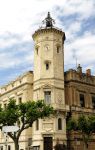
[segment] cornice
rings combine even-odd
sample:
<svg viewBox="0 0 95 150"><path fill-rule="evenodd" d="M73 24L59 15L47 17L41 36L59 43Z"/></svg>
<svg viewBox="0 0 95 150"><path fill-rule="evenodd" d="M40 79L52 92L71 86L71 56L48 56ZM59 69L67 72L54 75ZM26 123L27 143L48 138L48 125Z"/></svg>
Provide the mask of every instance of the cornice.
<svg viewBox="0 0 95 150"><path fill-rule="evenodd" d="M38 35L40 35L42 33L46 33L53 32L64 35L64 41L65 39L65 33L61 30L57 28L51 27L53 28L41 28L35 31L33 35L32 34L33 39Z"/></svg>
<svg viewBox="0 0 95 150"><path fill-rule="evenodd" d="M68 80L66 81L65 79L65 85L68 84L73 83L77 83L78 84L91 86L95 87L95 84L91 83L84 82L82 81L74 80L70 79L72 80Z"/></svg>
<svg viewBox="0 0 95 150"><path fill-rule="evenodd" d="M50 80L48 81L53 80L60 81L64 82L64 79L54 78L41 78L37 80L34 80L33 83L35 83L41 81Z"/></svg>
<svg viewBox="0 0 95 150"><path fill-rule="evenodd" d="M12 92L13 91L17 90L18 89L27 85L32 85L33 87L33 83L31 83L25 82L27 83L24 83L18 86L13 88L14 89L11 89L3 93L1 93L0 97L2 97L2 96Z"/></svg>

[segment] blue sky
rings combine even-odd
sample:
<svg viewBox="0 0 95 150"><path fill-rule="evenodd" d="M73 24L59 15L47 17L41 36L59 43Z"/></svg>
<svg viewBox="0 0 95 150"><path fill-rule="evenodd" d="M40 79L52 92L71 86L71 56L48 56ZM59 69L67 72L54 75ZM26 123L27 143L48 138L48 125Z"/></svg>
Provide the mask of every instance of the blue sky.
<svg viewBox="0 0 95 150"><path fill-rule="evenodd" d="M90 68L93 75L95 74L95 66L94 68L95 60L95 0L39 0L4 0L0 0L0 85L3 85L14 79L18 76L29 70L33 70L33 58L34 60L33 52L33 48L34 44L33 42L32 35L36 29L38 29L41 25L42 21L46 16L48 11L52 12L51 13L52 18L54 18L56 23L55 26L59 27L60 28L66 33L65 50L65 70L67 70L71 68L76 69L76 61L77 59L77 64L81 64L84 73L86 69Z"/></svg>

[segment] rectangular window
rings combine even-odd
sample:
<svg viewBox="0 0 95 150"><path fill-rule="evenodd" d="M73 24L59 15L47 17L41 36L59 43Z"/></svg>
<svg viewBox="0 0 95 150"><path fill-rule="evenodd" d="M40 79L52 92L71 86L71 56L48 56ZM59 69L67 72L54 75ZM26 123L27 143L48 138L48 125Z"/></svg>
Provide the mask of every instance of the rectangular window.
<svg viewBox="0 0 95 150"><path fill-rule="evenodd" d="M81 107L85 107L84 94L80 94L80 105Z"/></svg>
<svg viewBox="0 0 95 150"><path fill-rule="evenodd" d="M28 138L28 146L31 146L32 144L32 138Z"/></svg>
<svg viewBox="0 0 95 150"><path fill-rule="evenodd" d="M39 146L33 146L33 150L39 150Z"/></svg>
<svg viewBox="0 0 95 150"><path fill-rule="evenodd" d="M95 108L95 96L92 96L92 106L94 110Z"/></svg>
<svg viewBox="0 0 95 150"><path fill-rule="evenodd" d="M8 150L11 150L11 146L9 144L8 146Z"/></svg>
<svg viewBox="0 0 95 150"><path fill-rule="evenodd" d="M58 130L62 130L62 119L60 118L58 118Z"/></svg>
<svg viewBox="0 0 95 150"><path fill-rule="evenodd" d="M39 120L36 120L36 130L39 130Z"/></svg>
<svg viewBox="0 0 95 150"><path fill-rule="evenodd" d="M50 104L51 100L51 91L45 91L44 94L45 102L46 104Z"/></svg>
<svg viewBox="0 0 95 150"><path fill-rule="evenodd" d="M3 150L3 146L0 146L0 150Z"/></svg>

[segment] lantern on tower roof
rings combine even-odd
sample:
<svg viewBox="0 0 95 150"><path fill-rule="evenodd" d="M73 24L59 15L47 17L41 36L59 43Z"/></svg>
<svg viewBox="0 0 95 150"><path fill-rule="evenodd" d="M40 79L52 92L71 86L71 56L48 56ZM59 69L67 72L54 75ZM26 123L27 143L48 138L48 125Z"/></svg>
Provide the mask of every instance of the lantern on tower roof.
<svg viewBox="0 0 95 150"><path fill-rule="evenodd" d="M52 29L53 25L54 23L55 25L55 20L51 18L50 13L51 12L48 12L47 17L43 20L43 24L47 25L46 26L46 28L51 27Z"/></svg>

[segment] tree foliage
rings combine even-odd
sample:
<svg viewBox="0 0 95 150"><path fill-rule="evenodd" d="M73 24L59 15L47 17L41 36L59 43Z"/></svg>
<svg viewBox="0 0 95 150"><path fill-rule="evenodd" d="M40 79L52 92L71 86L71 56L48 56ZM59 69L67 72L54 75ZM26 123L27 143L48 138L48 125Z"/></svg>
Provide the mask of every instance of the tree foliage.
<svg viewBox="0 0 95 150"><path fill-rule="evenodd" d="M74 118L70 118L67 124L67 130L70 131L79 131L81 133L83 141L84 141L86 147L85 150L88 146L88 143L90 139L93 134L94 132L95 134L95 115L91 115L87 116L82 115L78 117L79 118L75 120Z"/></svg>
<svg viewBox="0 0 95 150"><path fill-rule="evenodd" d="M18 150L19 149L18 144L19 138L23 130L28 129L26 128L32 127L34 121L35 121L40 118L49 117L54 112L52 107L50 105L46 105L42 100L38 100L37 102L33 101L29 101L24 103L21 103L17 105L15 100L14 99L10 99L8 105L7 104L6 108L2 108L0 105L0 128L2 129L3 126L13 126L15 125L19 126L19 131L17 132L12 133L8 133L9 137L14 141L15 146L15 150Z"/></svg>

